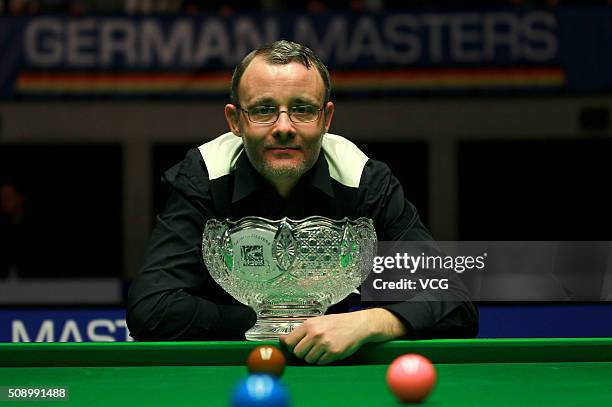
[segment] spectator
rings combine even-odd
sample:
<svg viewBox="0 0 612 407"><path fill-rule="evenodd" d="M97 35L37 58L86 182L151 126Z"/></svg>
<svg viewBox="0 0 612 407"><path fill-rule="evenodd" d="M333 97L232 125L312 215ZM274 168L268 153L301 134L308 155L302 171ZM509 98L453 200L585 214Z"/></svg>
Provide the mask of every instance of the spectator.
<svg viewBox="0 0 612 407"><path fill-rule="evenodd" d="M29 266L28 257L35 255L28 252L29 228L29 219L26 215L26 198L23 192L13 182L6 182L0 185L0 278L13 278L27 273Z"/></svg>

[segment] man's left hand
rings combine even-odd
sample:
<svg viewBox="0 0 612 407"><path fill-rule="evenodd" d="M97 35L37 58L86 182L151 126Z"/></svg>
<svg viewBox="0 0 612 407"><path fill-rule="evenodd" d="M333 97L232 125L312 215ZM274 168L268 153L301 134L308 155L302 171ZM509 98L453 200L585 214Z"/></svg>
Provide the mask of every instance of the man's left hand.
<svg viewBox="0 0 612 407"><path fill-rule="evenodd" d="M406 333L403 325L394 315L385 309L375 308L342 314L332 314L308 319L304 323L289 334L281 337L281 342L298 357L309 363L322 365L348 357L363 345L368 342L388 340L402 336Z"/></svg>

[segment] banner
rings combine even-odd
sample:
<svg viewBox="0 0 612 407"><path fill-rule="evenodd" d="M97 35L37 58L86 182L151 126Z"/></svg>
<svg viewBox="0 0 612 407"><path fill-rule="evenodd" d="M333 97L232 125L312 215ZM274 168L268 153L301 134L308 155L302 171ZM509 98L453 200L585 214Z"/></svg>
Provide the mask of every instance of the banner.
<svg viewBox="0 0 612 407"><path fill-rule="evenodd" d="M0 342L99 342L132 341L125 320L125 311L120 309L109 309L99 310L95 309L79 310L41 309L19 310L0 310Z"/></svg>
<svg viewBox="0 0 612 407"><path fill-rule="evenodd" d="M612 337L612 325L610 321L612 310L612 303L584 304L552 304L548 303L503 305L499 304L485 304L478 304L480 319L478 336L482 338L547 337ZM11 342L115 342L134 341L129 335L125 323L125 311L120 309L86 309L70 310L39 308L29 309L0 310L0 343Z"/></svg>
<svg viewBox="0 0 612 407"><path fill-rule="evenodd" d="M518 8L457 12L406 12L351 15L347 14L238 14L228 18L213 16L185 17L80 17L43 16L28 18L0 17L0 97L49 96L226 96L233 67L253 48L277 39L288 39L308 45L328 66L332 73L333 88L336 93L377 92L387 93L493 91L563 91L608 90L612 85L612 62L609 57L612 46L612 12L609 8L569 9L522 9Z"/></svg>

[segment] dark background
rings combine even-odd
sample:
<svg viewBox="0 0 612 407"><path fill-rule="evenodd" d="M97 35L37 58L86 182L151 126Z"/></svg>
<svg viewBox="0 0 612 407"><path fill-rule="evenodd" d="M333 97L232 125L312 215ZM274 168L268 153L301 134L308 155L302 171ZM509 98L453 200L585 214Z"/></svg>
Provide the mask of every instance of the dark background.
<svg viewBox="0 0 612 407"><path fill-rule="evenodd" d="M122 232L122 151L119 145L67 145L4 145L0 147L0 182L13 182L26 197L26 217L29 221L28 232L33 242L29 254L33 266L29 268L23 277L80 277L121 276Z"/></svg>

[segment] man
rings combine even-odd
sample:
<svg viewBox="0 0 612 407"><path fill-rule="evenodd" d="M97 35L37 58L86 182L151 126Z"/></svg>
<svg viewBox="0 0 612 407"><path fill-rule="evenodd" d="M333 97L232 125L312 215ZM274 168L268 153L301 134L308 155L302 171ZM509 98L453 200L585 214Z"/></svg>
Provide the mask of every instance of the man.
<svg viewBox="0 0 612 407"><path fill-rule="evenodd" d="M249 53L237 67L232 78L232 103L225 105L225 116L231 132L188 152L183 162L166 172L163 179L170 189L168 204L158 218L147 251L143 268L130 289L128 305L128 324L134 338L142 340L244 339L244 333L256 320L253 310L239 304L213 281L206 270L201 256L201 237L205 222L210 218L237 219L250 215L278 219L285 216L296 219L317 215L335 218L366 216L374 220L379 240L432 240L411 204L405 200L401 186L383 163L368 159L356 146L344 138L327 133L334 115L334 105L330 100L330 81L327 69L309 48L287 41L278 41ZM473 336L477 329L477 312L469 301L445 302L418 301L392 304L353 312L330 314L310 319L281 340L294 354L310 363L325 364L348 356L365 343L404 338Z"/></svg>
<svg viewBox="0 0 612 407"><path fill-rule="evenodd" d="M38 262L39 256L32 256L32 248L40 245L36 242L42 231L37 230L36 223L32 221L26 208L27 199L21 187L11 181L0 183L0 279L7 278L19 278L35 276L40 269L44 269Z"/></svg>

